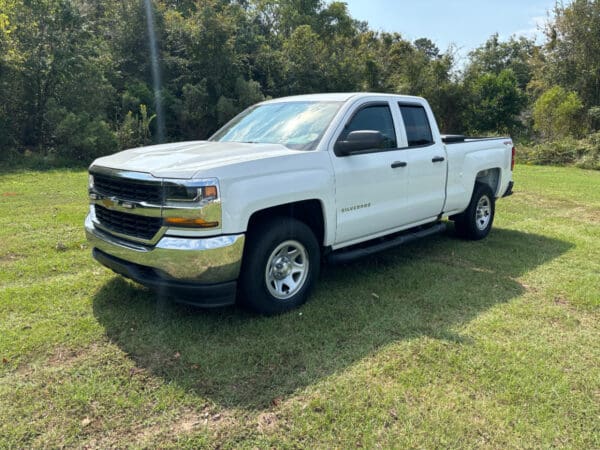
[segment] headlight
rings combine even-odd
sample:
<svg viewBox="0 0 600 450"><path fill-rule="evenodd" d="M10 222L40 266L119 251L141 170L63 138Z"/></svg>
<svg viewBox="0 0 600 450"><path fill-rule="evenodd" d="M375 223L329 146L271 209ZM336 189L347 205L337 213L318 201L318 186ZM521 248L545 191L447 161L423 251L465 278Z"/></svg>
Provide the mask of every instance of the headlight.
<svg viewBox="0 0 600 450"><path fill-rule="evenodd" d="M93 190L94 186L94 176L92 174L88 174L88 188L89 190Z"/></svg>
<svg viewBox="0 0 600 450"><path fill-rule="evenodd" d="M165 198L167 203L178 203L182 202L187 203L204 203L216 200L218 197L218 190L216 185L196 186L192 184L167 184L165 187Z"/></svg>
<svg viewBox="0 0 600 450"><path fill-rule="evenodd" d="M163 223L168 226L179 228L216 228L220 226L221 216L221 205L219 199L219 185L217 179L212 178L192 181L165 181L163 185L164 189Z"/></svg>

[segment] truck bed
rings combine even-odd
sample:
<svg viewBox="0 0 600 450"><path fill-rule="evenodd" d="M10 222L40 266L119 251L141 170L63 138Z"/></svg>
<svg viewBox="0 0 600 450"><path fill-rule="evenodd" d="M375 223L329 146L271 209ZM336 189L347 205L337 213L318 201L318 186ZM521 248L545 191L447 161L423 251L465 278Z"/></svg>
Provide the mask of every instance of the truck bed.
<svg viewBox="0 0 600 450"><path fill-rule="evenodd" d="M509 137L496 136L484 137L471 137L463 135L441 135L442 140L446 145L450 145L460 143L468 142L483 141L501 139L505 140L508 139L512 139Z"/></svg>

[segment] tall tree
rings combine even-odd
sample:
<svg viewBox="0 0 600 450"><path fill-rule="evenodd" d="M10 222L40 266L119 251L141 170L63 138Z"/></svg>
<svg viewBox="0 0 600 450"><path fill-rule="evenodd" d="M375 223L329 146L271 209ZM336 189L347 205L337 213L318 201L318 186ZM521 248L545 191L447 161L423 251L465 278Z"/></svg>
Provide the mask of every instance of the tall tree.
<svg viewBox="0 0 600 450"><path fill-rule="evenodd" d="M16 124L23 119L22 114L19 107L20 103L20 87L17 81L18 77L18 67L21 57L18 52L17 43L14 34L16 28L15 17L16 2L13 0L0 0L0 97L2 100L0 103L0 148L12 145L20 139L16 131Z"/></svg>
<svg viewBox="0 0 600 450"><path fill-rule="evenodd" d="M512 70L506 69L497 74L491 73L485 73L474 79L470 80L468 85L470 96L467 106L464 111L466 128L472 132L498 132L505 133L514 132L519 125L519 116L527 101L525 94L519 88L517 79Z"/></svg>
<svg viewBox="0 0 600 450"><path fill-rule="evenodd" d="M574 0L567 4L557 3L554 12L554 20L548 24L545 31L548 39L545 50L547 62L541 68L537 76L545 81L547 86L558 84L569 90L573 90L577 92L587 108L600 105L600 0Z"/></svg>
<svg viewBox="0 0 600 450"><path fill-rule="evenodd" d="M492 73L498 75L505 69L511 69L516 78L520 89L525 90L532 77L531 59L536 55L537 48L533 40L522 37L512 37L508 40L504 42L500 40L498 33L495 33L481 46L472 51L469 55L469 61L465 73L466 77L477 77L485 73Z"/></svg>

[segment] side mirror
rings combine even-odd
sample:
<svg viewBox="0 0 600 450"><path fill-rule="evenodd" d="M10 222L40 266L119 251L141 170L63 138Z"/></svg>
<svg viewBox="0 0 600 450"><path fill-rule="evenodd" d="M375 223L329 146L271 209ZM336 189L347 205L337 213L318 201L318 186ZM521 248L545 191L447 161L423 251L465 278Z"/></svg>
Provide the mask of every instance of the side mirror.
<svg viewBox="0 0 600 450"><path fill-rule="evenodd" d="M382 148L385 140L385 138L381 132L373 130L359 130L350 132L347 136L345 140L336 142L334 149L337 156L348 156L353 153L365 150Z"/></svg>

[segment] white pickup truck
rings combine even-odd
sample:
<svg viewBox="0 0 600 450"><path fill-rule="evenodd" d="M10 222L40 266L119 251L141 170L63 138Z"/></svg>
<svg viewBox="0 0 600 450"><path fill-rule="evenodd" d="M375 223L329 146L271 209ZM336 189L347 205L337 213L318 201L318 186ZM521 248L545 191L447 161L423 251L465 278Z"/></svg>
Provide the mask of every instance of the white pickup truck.
<svg viewBox="0 0 600 450"><path fill-rule="evenodd" d="M84 226L96 260L118 273L188 303L205 306L221 306L238 301L256 311L267 314L284 312L305 302L324 261L342 262L442 231L445 217L454 220L457 233L472 240L484 238L493 226L495 199L512 194L514 150L511 138L476 139L441 135L427 101L417 97L368 93L343 93L298 96L270 100L250 107L230 121L207 141L173 143L129 150L95 160L89 170L90 209Z"/></svg>

